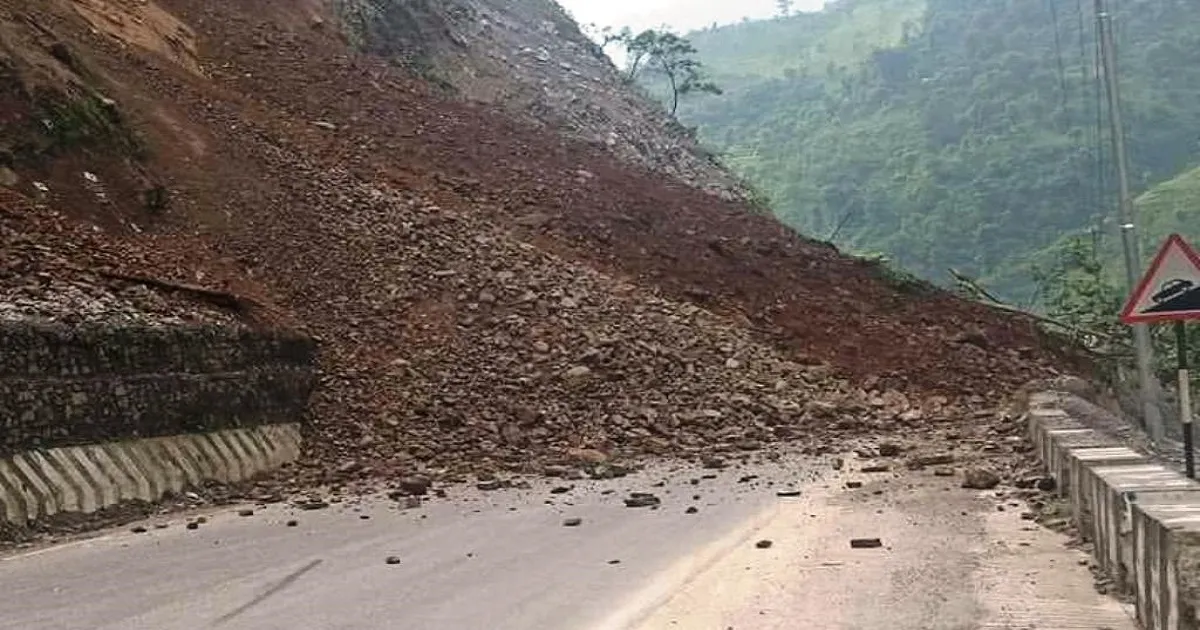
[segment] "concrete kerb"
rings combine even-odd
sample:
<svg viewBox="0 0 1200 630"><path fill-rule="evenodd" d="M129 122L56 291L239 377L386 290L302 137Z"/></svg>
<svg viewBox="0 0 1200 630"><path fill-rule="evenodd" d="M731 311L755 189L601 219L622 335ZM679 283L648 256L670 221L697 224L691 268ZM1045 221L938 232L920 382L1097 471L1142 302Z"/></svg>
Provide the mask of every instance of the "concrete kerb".
<svg viewBox="0 0 1200 630"><path fill-rule="evenodd" d="M1143 628L1150 630L1182 629L1193 630L1198 627L1196 603L1200 601L1200 503L1195 492L1181 493L1158 493L1151 497L1144 497L1133 505L1132 524L1135 554L1138 559L1134 576L1138 619Z"/></svg>
<svg viewBox="0 0 1200 630"><path fill-rule="evenodd" d="M1151 464L1150 458L1146 455L1127 447L1098 447L1096 448L1080 448L1070 449L1067 454L1070 484L1065 493L1071 498L1072 516L1078 525L1085 540L1095 540L1095 532L1092 526L1095 519L1095 496L1092 485L1096 480L1089 477L1091 470L1101 467L1128 466Z"/></svg>
<svg viewBox="0 0 1200 630"><path fill-rule="evenodd" d="M1153 462L1149 456L1123 444L1121 440L1092 429L1064 411L1061 402L1068 394L1045 392L1030 395L1025 411L1034 452L1056 480L1058 492L1068 497L1073 515L1085 537L1092 539L1097 562L1115 581L1118 586L1136 597L1139 620L1148 630L1200 630L1196 609L1200 601L1200 484L1173 470Z"/></svg>
<svg viewBox="0 0 1200 630"><path fill-rule="evenodd" d="M131 499L154 501L166 494L208 480L227 482L243 481L297 459L300 455L301 437L299 424L283 424L199 434L143 439L21 453L0 460L0 520L20 525L63 512L89 513Z"/></svg>
<svg viewBox="0 0 1200 630"><path fill-rule="evenodd" d="M1155 494L1166 492L1200 492L1200 484L1158 464L1107 466L1089 469L1085 474L1084 481L1094 512L1093 526L1096 558L1100 566L1113 577L1118 587L1127 592L1133 590L1132 576L1135 572L1134 542L1132 535L1132 507L1138 500L1147 500ZM1200 494L1196 494L1194 499L1200 506Z"/></svg>
<svg viewBox="0 0 1200 630"><path fill-rule="evenodd" d="M1085 430L1085 426L1059 409L1041 408L1028 410L1028 419L1030 438L1033 445L1034 451L1042 462L1048 462L1052 460L1048 436L1050 431L1065 430Z"/></svg>
<svg viewBox="0 0 1200 630"><path fill-rule="evenodd" d="M1060 496L1067 496L1074 482L1070 473L1073 455L1078 451L1099 448L1112 448L1125 446L1120 440L1091 429L1046 430L1045 437L1048 447L1048 457L1044 462L1048 470L1056 480L1056 493Z"/></svg>

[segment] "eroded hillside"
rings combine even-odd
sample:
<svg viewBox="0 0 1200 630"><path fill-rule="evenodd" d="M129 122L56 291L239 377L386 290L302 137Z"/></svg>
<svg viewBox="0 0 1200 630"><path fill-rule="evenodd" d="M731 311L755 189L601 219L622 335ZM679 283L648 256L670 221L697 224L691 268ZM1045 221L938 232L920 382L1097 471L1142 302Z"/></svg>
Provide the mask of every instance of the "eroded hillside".
<svg viewBox="0 0 1200 630"><path fill-rule="evenodd" d="M333 7L354 47L399 61L420 76L474 102L491 105L554 132L564 134L613 153L620 161L667 175L725 199L745 199L748 191L661 110L631 90L611 62L553 0L444 0L436 2L403 2L368 0L335 0Z"/></svg>
<svg viewBox="0 0 1200 630"><path fill-rule="evenodd" d="M323 482L423 467L453 475L472 470L520 469L594 453L687 455L758 447L786 437L824 450L838 437L868 430L918 436L947 429L985 434L987 423L960 426L970 409L988 405L1030 378L1054 374L1067 364L1038 334L1034 323L891 277L883 270L802 238L775 221L663 174L628 165L607 148L555 130L550 118L520 117L443 92L387 57L355 52L336 7L320 2L229 1L224 3L0 0L5 186L98 230L155 248L158 238L194 244L158 263L149 257L141 273L237 293L254 292L256 302L292 314L322 345L323 376L311 412L308 466L298 479ZM56 135L65 117L57 107L90 111L71 136ZM12 285L29 276L19 269L1 279ZM4 198L4 213L21 213L23 205Z"/></svg>

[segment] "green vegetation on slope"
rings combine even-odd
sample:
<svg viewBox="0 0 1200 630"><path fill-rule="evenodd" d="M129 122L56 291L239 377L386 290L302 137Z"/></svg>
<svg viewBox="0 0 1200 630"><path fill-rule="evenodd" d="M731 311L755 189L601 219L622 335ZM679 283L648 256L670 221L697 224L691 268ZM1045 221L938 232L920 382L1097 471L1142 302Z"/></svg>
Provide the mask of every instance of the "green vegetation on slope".
<svg viewBox="0 0 1200 630"><path fill-rule="evenodd" d="M1195 239L1200 236L1200 168L1190 170L1175 178L1154 187L1137 199L1139 227L1142 236L1143 250L1147 257L1151 256L1167 235L1178 232L1190 240L1193 245L1200 245Z"/></svg>
<svg viewBox="0 0 1200 630"><path fill-rule="evenodd" d="M679 107L682 121L699 126L701 137L727 155L727 162L768 193L780 218L806 233L856 251L883 251L900 264L925 277L943 281L950 266L978 278L1002 296L1024 302L1032 292L1030 261L1066 235L1086 228L1110 213L1112 190L1096 188L1102 173L1111 185L1107 137L1097 137L1098 100L1093 79L1094 22L1089 3L1066 0L1027 2L1000 0L841 0L825 12L723 27L689 35L727 95L690 101ZM1128 0L1114 4L1134 187L1140 191L1194 166L1200 115L1200 5L1192 0Z"/></svg>
<svg viewBox="0 0 1200 630"><path fill-rule="evenodd" d="M1116 237L1102 238L1099 233L1067 235L1038 255L1035 271L1042 305L1051 316L1087 332L1083 340L1127 357L1131 356L1131 328L1118 322L1116 316L1128 295L1120 242ZM1195 246L1200 233L1200 169L1194 169L1152 188L1137 199L1143 273L1167 235L1178 232ZM1173 326L1151 326L1156 370L1162 382L1171 383L1175 376L1177 349ZM1190 325L1187 329L1192 364L1200 364L1200 326ZM1088 338L1094 332L1099 336Z"/></svg>
<svg viewBox="0 0 1200 630"><path fill-rule="evenodd" d="M857 65L868 59L875 50L896 46L919 32L928 0L894 0L888 3L840 3L818 13L801 13L773 20L749 21L690 34L691 41L702 51L714 74L720 80L778 78L800 74L825 72L829 67Z"/></svg>
<svg viewBox="0 0 1200 630"><path fill-rule="evenodd" d="M1171 233L1179 233L1195 245L1200 247L1200 178L1200 167L1154 186L1136 199L1135 207L1138 217L1141 271L1145 271L1160 246ZM1088 233L1077 231L1066 234L1031 258L1031 266L1037 269L1040 289L1043 293L1057 291L1064 288L1051 286L1054 281L1078 275L1064 272L1063 278L1049 269L1077 269L1085 265L1080 260L1093 260L1100 279L1123 298L1127 288L1121 242L1114 229L1106 233L1093 230Z"/></svg>

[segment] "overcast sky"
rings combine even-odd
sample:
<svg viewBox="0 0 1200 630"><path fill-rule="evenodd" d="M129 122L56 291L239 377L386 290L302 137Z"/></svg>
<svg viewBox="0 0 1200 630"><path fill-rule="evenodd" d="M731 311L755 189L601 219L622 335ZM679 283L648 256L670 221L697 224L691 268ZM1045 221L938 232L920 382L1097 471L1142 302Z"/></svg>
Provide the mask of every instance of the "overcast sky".
<svg viewBox="0 0 1200 630"><path fill-rule="evenodd" d="M725 23L740 21L743 17L760 18L770 17L777 12L777 0L558 0L581 24L593 23L603 26L623 27L628 26L636 30L657 27L664 24L682 32L707 26L714 22ZM795 0L794 5L797 10L818 10L824 6L824 0Z"/></svg>

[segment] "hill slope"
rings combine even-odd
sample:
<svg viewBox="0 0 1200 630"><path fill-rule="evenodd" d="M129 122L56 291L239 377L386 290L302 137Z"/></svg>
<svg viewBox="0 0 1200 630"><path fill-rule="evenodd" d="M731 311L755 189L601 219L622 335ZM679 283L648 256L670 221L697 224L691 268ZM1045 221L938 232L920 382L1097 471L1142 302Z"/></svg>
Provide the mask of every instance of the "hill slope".
<svg viewBox="0 0 1200 630"><path fill-rule="evenodd" d="M627 89L611 62L553 0L441 0L437 2L380 2L368 0L336 0L333 5L350 40L361 50L398 61L427 80L471 101L486 104L607 150L625 162L665 174L725 199L745 199L747 192L742 183L722 169L658 108Z"/></svg>
<svg viewBox="0 0 1200 630"><path fill-rule="evenodd" d="M1194 239L1200 236L1200 169L1192 169L1172 179L1155 186L1139 197L1136 201L1143 243L1143 249L1148 251L1148 255L1152 255L1155 247L1169 234L1178 232Z"/></svg>
<svg viewBox="0 0 1200 630"><path fill-rule="evenodd" d="M893 0L889 2L833 2L825 11L797 14L785 18L747 21L693 33L689 37L697 47L714 78L722 84L805 75L818 75L828 72L831 67L853 67L866 62L875 51L899 46L919 33L928 5L928 0Z"/></svg>
<svg viewBox="0 0 1200 630"><path fill-rule="evenodd" d="M0 0L8 54L0 92L11 106L4 137L23 138L9 161L13 189L62 209L94 229L152 244L151 234L187 238L304 323L322 343L322 382L313 404L306 480L329 481L425 466L449 475L480 469L519 469L568 457L572 448L595 448L620 454L712 452L794 437L818 447L865 428L919 433L962 418L962 405L993 401L1030 378L1055 373L1065 361L1042 341L1032 323L927 288L890 281L883 270L797 236L774 221L661 174L629 166L600 147L447 95L382 56L351 53L332 9L321 1L285 8L270 0L238 0L224 3ZM97 204L82 172L99 173L113 203ZM42 118L73 121L77 133L57 137ZM237 288L223 277L196 272L191 282ZM76 119L60 114L95 105L101 115ZM188 272L177 265L158 268L164 276Z"/></svg>
<svg viewBox="0 0 1200 630"><path fill-rule="evenodd" d="M702 138L729 153L729 163L772 194L779 217L802 231L858 250L883 251L922 276L943 279L949 266L981 277L1001 294L1022 299L1030 292L1024 259L1067 232L1089 225L1108 205L1097 202L1097 176L1111 165L1106 138L1096 136L1097 102L1092 76L1094 44L1092 15L1069 2L1015 4L1006 0L928 0L922 9L910 0L843 0L823 13L729 27L693 34L701 58L734 88L725 97L691 100L682 110L685 121L700 125ZM1192 165L1200 107L1192 96L1200 84L1200 4L1180 1L1114 3L1135 184L1140 191ZM875 29L879 14L896 17L886 30ZM763 71L767 66L782 69L783 75ZM784 52L798 56L789 64Z"/></svg>

